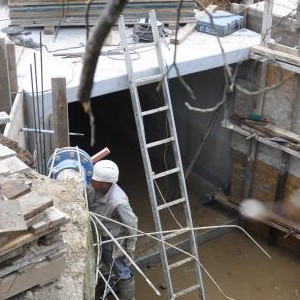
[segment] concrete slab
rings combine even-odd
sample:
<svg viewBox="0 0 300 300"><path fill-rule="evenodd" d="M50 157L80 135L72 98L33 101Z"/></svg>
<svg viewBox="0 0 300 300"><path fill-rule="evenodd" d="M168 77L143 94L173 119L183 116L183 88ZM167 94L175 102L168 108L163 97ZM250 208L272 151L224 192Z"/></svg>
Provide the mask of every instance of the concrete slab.
<svg viewBox="0 0 300 300"><path fill-rule="evenodd" d="M216 37L199 32L195 32L177 47L177 57L176 61L181 75L185 75L223 66L226 61L229 64L240 62L249 59L249 55L251 47L259 44L260 38L258 34L246 29L243 29L227 37L219 38L224 51L223 56L220 46ZM47 93L50 89L50 83L51 77L62 76L66 76L68 88L68 101L72 102L77 100L77 90L82 66L82 62L81 58L67 58L57 57L51 54L63 53L63 51L58 51L51 53L47 53L43 48L44 80L44 89ZM129 88L128 87L125 64L122 56L100 56L94 79L94 85L92 96L97 96ZM61 28L57 38L53 43L53 36L42 36L43 42L50 50L69 48L67 52L82 52L85 48L77 49L69 49L73 47L78 47L81 43L85 43L85 28ZM18 65L18 71L19 83L27 92L31 92L30 66L33 62L34 53L36 53L37 64L39 69L40 60L39 53L34 50L25 48L21 54ZM137 77L142 77L154 75L156 70L156 58L154 49L153 48L147 48L137 54L134 63ZM172 65L174 57L175 46L163 44L163 53L165 61L168 66ZM39 41L39 31L35 30L31 34L35 41ZM169 74L170 78L177 77L174 67ZM105 47L105 50L116 49L116 45L111 47ZM118 31L113 33L118 36Z"/></svg>
<svg viewBox="0 0 300 300"><path fill-rule="evenodd" d="M242 29L226 37L220 38L220 42L224 50L223 56L217 37L199 32L195 32L188 37L182 44L177 46L177 57L176 61L181 75L186 75L218 67L223 66L225 62L229 64L240 62L249 59L249 55L251 47L259 44L260 38L259 34L253 32L246 29ZM68 101L72 102L77 100L77 92L82 65L82 61L80 57L76 58L65 58L54 56L65 51L57 51L59 49L66 49L65 52L83 52L85 47L77 48L85 42L86 32L84 28L64 28L59 29L57 37L54 42L54 35L43 35L42 29L30 29L32 33L30 36L35 42L39 43L41 31L42 35L42 43L47 46L49 51L56 51L50 53L43 46L44 88L45 94L50 93L51 85L51 77L62 76L66 76L68 91ZM123 56L101 56L98 65L94 79L94 85L92 96L98 96L128 88L125 64L123 60ZM30 65L34 64L34 54L35 52L38 72L39 91L41 90L40 83L40 54L38 50L30 49L17 46L18 75L19 85L23 87L26 92L31 92ZM156 63L155 52L153 48L146 48L137 54L134 66L138 77L150 76L155 74ZM175 45L170 45L167 40L168 45L163 42L163 53L165 61L168 66L172 65L174 57ZM119 44L120 39L118 35L118 31L112 31L112 39L115 46L105 47L105 50L115 49ZM176 71L173 67L169 74L170 78L177 77ZM8 25L7 22L0 22L0 28ZM2 15L8 11L2 10ZM0 37L4 35L0 32ZM130 37L130 29L128 33Z"/></svg>

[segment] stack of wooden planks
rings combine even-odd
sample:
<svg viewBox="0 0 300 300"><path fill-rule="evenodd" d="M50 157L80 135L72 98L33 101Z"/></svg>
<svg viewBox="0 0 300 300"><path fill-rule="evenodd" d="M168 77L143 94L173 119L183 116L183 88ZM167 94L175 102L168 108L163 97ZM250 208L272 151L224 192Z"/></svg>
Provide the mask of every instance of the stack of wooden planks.
<svg viewBox="0 0 300 300"><path fill-rule="evenodd" d="M59 278L65 266L65 259L64 254L66 245L63 240L61 232L61 227L69 221L69 216L53 206L53 200L48 197L40 195L38 191L32 190L30 180L21 174L30 169L15 156L15 152L6 147L1 144L0 159L0 170L6 170L6 175L0 174L0 289L0 299L6 299L37 285L44 285ZM10 168L13 164L14 168Z"/></svg>
<svg viewBox="0 0 300 300"><path fill-rule="evenodd" d="M11 24L19 24L25 27L52 26L64 26L85 25L86 1L78 0L68 0L64 1L58 0L53 0L49 1L45 0L8 0ZM178 0L154 0L150 1L144 0L132 0L127 3L123 15L127 24L135 24L140 18L144 18L150 10L155 10L159 21L170 24L176 24L177 16ZM180 16L180 23L187 23L195 21L195 2L192 0L183 0ZM94 0L90 6L89 17L89 24L94 25L101 14L104 10L107 0Z"/></svg>

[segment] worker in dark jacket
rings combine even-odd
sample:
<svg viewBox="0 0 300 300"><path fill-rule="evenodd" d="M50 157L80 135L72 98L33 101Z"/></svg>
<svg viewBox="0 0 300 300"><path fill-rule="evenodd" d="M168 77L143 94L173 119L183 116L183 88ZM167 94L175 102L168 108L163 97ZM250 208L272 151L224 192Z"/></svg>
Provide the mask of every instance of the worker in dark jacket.
<svg viewBox="0 0 300 300"><path fill-rule="evenodd" d="M109 160L101 160L94 165L93 175L91 185L87 187L87 191L89 206L90 210L102 216L112 219L128 226L129 227L125 227L120 224L114 223L106 219L100 218L101 221L106 227L115 239L124 236L124 239L118 240L131 258L133 255L137 238L135 237L136 233L138 219L132 210L125 192L117 185L119 174L118 166L113 162ZM129 267L128 259L124 255L124 253L112 242L102 244L102 253L101 260L110 268L112 268L113 273L117 278L118 282L119 298L123 300L133 300L135 297L135 292L134 279ZM100 225L98 228L99 232L103 241L110 239L110 238Z"/></svg>

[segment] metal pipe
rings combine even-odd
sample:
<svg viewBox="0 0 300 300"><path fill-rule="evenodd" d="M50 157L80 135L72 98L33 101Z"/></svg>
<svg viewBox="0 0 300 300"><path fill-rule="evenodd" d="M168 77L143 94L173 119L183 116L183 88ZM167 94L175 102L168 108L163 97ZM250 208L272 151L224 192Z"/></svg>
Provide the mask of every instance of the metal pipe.
<svg viewBox="0 0 300 300"><path fill-rule="evenodd" d="M33 107L34 126L35 127L34 131L36 132L37 128L36 130L36 119L35 104L34 87L33 82L33 78L32 65L30 65L31 84L32 91ZM35 147L37 155L37 170L39 171L38 152L38 146L37 135L35 135Z"/></svg>
<svg viewBox="0 0 300 300"><path fill-rule="evenodd" d="M42 136L40 132L41 128L40 119L40 114L39 97L38 85L37 72L36 57L36 53L34 53L34 62L35 76L36 94L37 112L37 117L38 123L37 123L39 131L38 132L39 137L38 142L39 140L40 154L40 160L41 170L40 170L44 175L45 173L45 171L43 165L43 157L42 140Z"/></svg>
<svg viewBox="0 0 300 300"><path fill-rule="evenodd" d="M45 134L54 134L54 130L47 130L43 129L39 130L32 128L27 128L25 127L20 129L22 130L20 131L25 132L35 132ZM85 136L85 134L81 133L70 133L69 131L69 135L76 136Z"/></svg>

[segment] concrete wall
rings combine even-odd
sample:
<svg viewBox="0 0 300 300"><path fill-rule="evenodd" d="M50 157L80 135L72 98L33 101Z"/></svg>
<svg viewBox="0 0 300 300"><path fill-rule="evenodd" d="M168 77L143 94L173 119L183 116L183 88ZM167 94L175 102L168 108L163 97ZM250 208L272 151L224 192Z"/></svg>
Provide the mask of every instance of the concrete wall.
<svg viewBox="0 0 300 300"><path fill-rule="evenodd" d="M254 164L252 191L250 196L262 201L270 203L273 208L278 209L279 204L275 201L281 201L280 208L282 213L290 219L300 220L300 210L296 196L299 192L300 180L300 159L290 156L290 164L286 178L286 183L280 187L279 180L279 171L282 167L284 162L284 158L281 151L275 148L268 146L259 144L257 159ZM269 66L267 73L267 85L270 86L275 84L283 78L290 78L282 83L278 88L269 90L265 95L265 98L262 117L265 118L276 126L300 134L300 117L299 112L300 108L299 97L299 76L277 68ZM249 145L250 141L235 132L232 136L232 166L231 189L231 197L234 202L240 202L243 198L243 192ZM248 98L238 92L235 103L235 112L239 112L239 107L244 107L244 113L249 113L253 112ZM279 189L283 189L285 195L280 199L276 199ZM255 108L259 97L257 97L253 99Z"/></svg>
<svg viewBox="0 0 300 300"><path fill-rule="evenodd" d="M204 137L214 113L201 113L188 110L184 103L188 101L191 105L202 108L210 108L220 101L223 93L224 83L223 67L186 76L183 78L193 90L196 96L196 100L191 100L186 90L178 79L172 79L169 83L175 118L184 167L188 167ZM97 128L97 135L101 136L101 141L91 148L89 144L89 120L83 113L79 103L69 103L70 131L86 133L86 137L71 137L71 145L77 145L92 154L109 145L113 148L119 141L120 145L125 142L135 144L134 149L139 149L129 90L117 92L92 99ZM215 122L202 150L192 170L216 187L223 187L229 184L231 167L230 160L230 131L221 127L220 122L223 118L223 108L220 108ZM150 107L154 101L161 102L161 95L154 92L156 84L140 87L140 97L144 107ZM46 129L51 128L50 120L52 109L51 99L47 93L44 98ZM28 94L26 98L27 120L27 127L34 127L32 99ZM154 118L149 125L150 135L154 140L162 131L161 124ZM35 142L33 132L29 140L30 151L34 149ZM52 153L51 140L47 138L47 157ZM228 101L231 106L234 95L230 93ZM116 147L111 150L117 152Z"/></svg>

